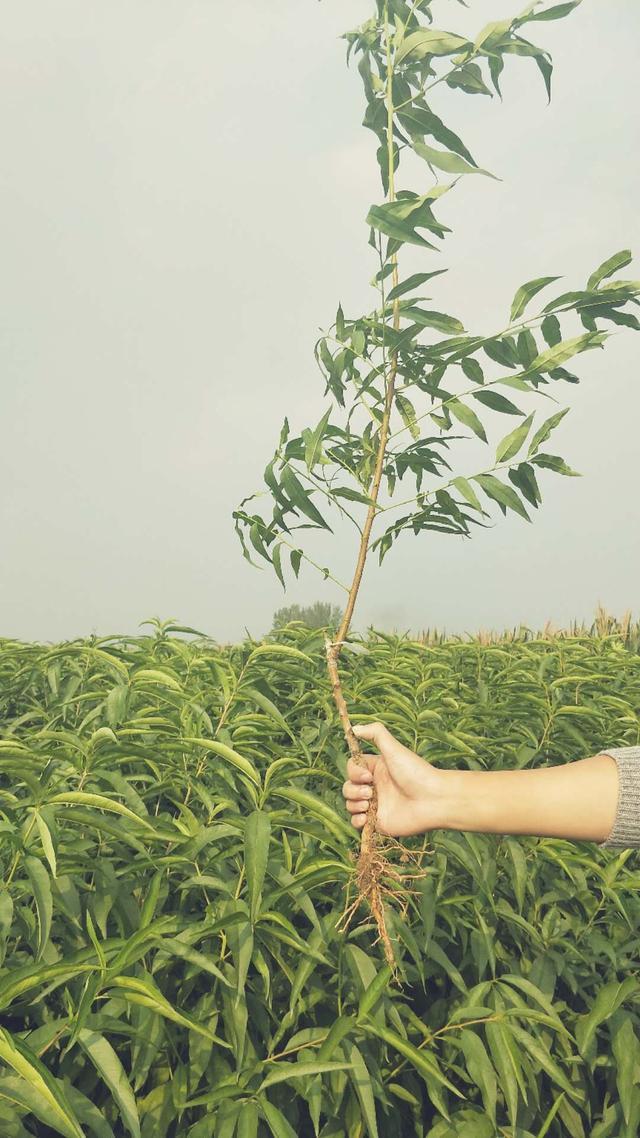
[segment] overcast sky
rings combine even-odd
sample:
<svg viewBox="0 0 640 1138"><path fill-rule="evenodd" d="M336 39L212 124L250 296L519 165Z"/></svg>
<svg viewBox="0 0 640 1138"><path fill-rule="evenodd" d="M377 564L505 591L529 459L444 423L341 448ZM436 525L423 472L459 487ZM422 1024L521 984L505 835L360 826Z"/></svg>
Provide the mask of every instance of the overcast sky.
<svg viewBox="0 0 640 1138"><path fill-rule="evenodd" d="M312 352L319 329L331 325L339 299L348 316L370 311L377 297L368 283L377 266L364 220L370 203L381 200L373 135L362 127L363 97L356 67L347 68L340 33L368 16L373 0L101 0L0 0L1 262L0 635L51 641L85 634L134 633L148 616L174 617L224 641L267 632L273 611L285 602L341 601L340 591L310 569L285 594L269 570L260 572L243 561L230 515L241 497L258 488L286 413L295 432L318 421L326 404ZM586 0L568 20L531 26L532 37L552 50L555 65L553 102L548 107L540 75L531 61L511 59L503 85L504 102L438 89L436 107L463 135L477 160L504 179L467 178L437 212L454 230L437 262L450 271L433 283L433 306L456 314L476 333L502 328L516 286L539 275L564 274L567 288L578 287L606 256L629 245L640 254L639 70L640 8L636 0ZM405 535L382 564L372 561L365 575L356 626L419 630L433 624L454 631L592 618L596 604L640 617L639 447L640 335L623 328L601 351L587 353L579 362L580 385L558 385L559 406L571 406L550 447L584 475L579 480L542 472L543 503L531 525L511 514L469 540L433 534ZM434 8L438 24L471 32L524 6L516 0L470 0L468 10L444 0ZM321 559L346 577L356 555L351 536L323 542ZM426 267L414 250L405 265Z"/></svg>

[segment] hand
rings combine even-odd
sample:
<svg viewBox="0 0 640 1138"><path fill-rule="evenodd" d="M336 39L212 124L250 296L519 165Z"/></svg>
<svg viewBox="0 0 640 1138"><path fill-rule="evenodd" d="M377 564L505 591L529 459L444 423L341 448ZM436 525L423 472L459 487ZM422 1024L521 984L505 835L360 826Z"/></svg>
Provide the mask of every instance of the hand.
<svg viewBox="0 0 640 1138"><path fill-rule="evenodd" d="M367 767L359 766L351 757L347 764L348 781L343 784L342 792L354 827L361 830L364 825L374 784L378 795L377 828L381 834L398 837L422 833L442 825L443 780L447 772L441 771L399 742L381 722L367 725L354 725L353 730L358 739L370 741L378 748L379 755L364 754Z"/></svg>

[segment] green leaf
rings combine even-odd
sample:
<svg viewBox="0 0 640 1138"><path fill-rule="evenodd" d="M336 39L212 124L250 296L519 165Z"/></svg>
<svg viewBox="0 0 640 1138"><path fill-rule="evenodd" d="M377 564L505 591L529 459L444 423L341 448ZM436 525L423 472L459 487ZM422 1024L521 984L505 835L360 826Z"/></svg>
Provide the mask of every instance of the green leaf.
<svg viewBox="0 0 640 1138"><path fill-rule="evenodd" d="M271 829L269 815L262 811L256 810L251 813L246 820L244 845L245 855L245 869L247 880L250 915L251 922L255 923L260 907L262 899L262 893L268 858Z"/></svg>
<svg viewBox="0 0 640 1138"><path fill-rule="evenodd" d="M156 959L164 953L184 960L216 978L227 987L232 987L224 975L208 956L198 951L177 937L158 937L158 951ZM204 875L202 880L203 886L208 881Z"/></svg>
<svg viewBox="0 0 640 1138"><path fill-rule="evenodd" d="M260 1095L258 1099L259 1105L273 1138L298 1138L292 1127L280 1110L263 1095Z"/></svg>
<svg viewBox="0 0 640 1138"><path fill-rule="evenodd" d="M632 259L632 255L630 250L622 250L609 258L598 267L590 277L587 283L587 290L595 290L602 281L630 263Z"/></svg>
<svg viewBox="0 0 640 1138"><path fill-rule="evenodd" d="M439 331L455 336L464 332L464 327L459 320L446 314L435 311L422 309L419 307L411 306L403 309L402 316L412 320L416 324L426 327L432 327Z"/></svg>
<svg viewBox="0 0 640 1138"><path fill-rule="evenodd" d="M373 501L368 495L349 487L332 487L331 492L334 497L341 498L350 501L368 505L372 505Z"/></svg>
<svg viewBox="0 0 640 1138"><path fill-rule="evenodd" d="M521 493L526 500L535 508L537 508L542 499L533 468L526 462L522 462L517 466L511 468L508 472L509 479L513 484Z"/></svg>
<svg viewBox="0 0 640 1138"><path fill-rule="evenodd" d="M525 310L530 300L539 292L553 282L561 278L558 276L549 276L538 278L528 282L519 287L515 294L511 307L510 318L511 323L515 322L522 314Z"/></svg>
<svg viewBox="0 0 640 1138"><path fill-rule="evenodd" d="M157 831L147 820L139 816L119 801L97 794L78 791L69 791L55 795L48 800L48 804L72 805L76 804L88 806L114 813L133 821L156 836Z"/></svg>
<svg viewBox="0 0 640 1138"><path fill-rule="evenodd" d="M285 581L283 573L281 560L282 556L282 543L277 543L272 550L272 563L283 588L286 588Z"/></svg>
<svg viewBox="0 0 640 1138"><path fill-rule="evenodd" d="M589 1012L577 1018L575 1029L575 1036L578 1048L584 1058L588 1055L598 1027L609 1019L612 1014L627 1000L634 996L637 1001L637 995L640 990L640 985L634 976L629 976L623 982L613 981L605 985L599 990L593 1006Z"/></svg>
<svg viewBox="0 0 640 1138"><path fill-rule="evenodd" d="M53 908L50 879L49 875L42 862L36 857L29 856L24 859L24 866L29 879L35 900L38 926L38 944L35 958L36 962L40 960L48 943L50 934Z"/></svg>
<svg viewBox="0 0 640 1138"><path fill-rule="evenodd" d="M349 1057L352 1068L350 1078L356 1092L366 1126L369 1138L378 1138L378 1132L375 1101L374 1093L370 1075L365 1061L361 1053L353 1043L349 1049Z"/></svg>
<svg viewBox="0 0 640 1138"><path fill-rule="evenodd" d="M130 680L131 684L135 686L139 684L156 684L168 687L176 691L181 692L182 688L179 682L174 676L157 669L140 669L132 674Z"/></svg>
<svg viewBox="0 0 640 1138"><path fill-rule="evenodd" d="M39 810L34 810L34 814L37 827L45 856L49 864L53 878L55 878L57 874L56 856L51 833L49 828L45 820L42 816Z"/></svg>
<svg viewBox="0 0 640 1138"><path fill-rule="evenodd" d="M301 807L305 813L310 814L330 829L336 837L351 844L355 835L355 830L327 803L317 796L305 790L293 787L274 787L271 793Z"/></svg>
<svg viewBox="0 0 640 1138"><path fill-rule="evenodd" d="M533 412L518 426L501 440L496 449L496 463L507 461L516 455L522 446L528 434L534 418Z"/></svg>
<svg viewBox="0 0 640 1138"><path fill-rule="evenodd" d="M431 136L447 150L463 157L473 166L477 164L463 142L453 131L449 129L437 115L428 108L413 105L398 112L398 116L402 125L411 135L414 140L416 136Z"/></svg>
<svg viewBox="0 0 640 1138"><path fill-rule="evenodd" d="M485 82L481 68L477 63L470 62L462 66L458 65L456 69L452 69L445 79L448 86L454 89L459 88L469 94L480 94L492 97L492 92Z"/></svg>
<svg viewBox="0 0 640 1138"><path fill-rule="evenodd" d="M140 1123L134 1095L121 1062L110 1043L98 1032L83 1028L78 1033L78 1042L93 1064L98 1074L107 1086L118 1108L122 1122L133 1138L140 1138Z"/></svg>
<svg viewBox="0 0 640 1138"><path fill-rule="evenodd" d="M391 977L392 971L388 964L378 970L375 979L368 986L360 999L357 1018L358 1022L362 1019L366 1018L376 1005L383 994L387 991Z"/></svg>
<svg viewBox="0 0 640 1138"><path fill-rule="evenodd" d="M499 1078L500 1086L505 1098L511 1126L515 1129L517 1121L518 1097L518 1083L513 1041L509 1028L503 1023L489 1021L484 1024L484 1029L493 1061Z"/></svg>
<svg viewBox="0 0 640 1138"><path fill-rule="evenodd" d="M416 60L420 60L429 55L443 56L460 52L472 46L469 42L456 34L423 28L407 36L396 52L395 63L399 64L410 56Z"/></svg>
<svg viewBox="0 0 640 1138"><path fill-rule="evenodd" d="M455 478L452 483L459 491L470 505L481 513L484 513L482 506L469 481L465 478L460 476Z"/></svg>
<svg viewBox="0 0 640 1138"><path fill-rule="evenodd" d="M484 374L481 366L478 361L474 359L466 358L461 361L461 367L465 375L475 383L484 384Z"/></svg>
<svg viewBox="0 0 640 1138"><path fill-rule="evenodd" d="M606 337L606 333L598 333L596 337L591 332L560 342L539 355L531 363L527 371L536 373L549 372L577 354L587 349L601 344Z"/></svg>
<svg viewBox="0 0 640 1138"><path fill-rule="evenodd" d="M109 979L109 986L116 989L121 996L129 1002L150 1008L162 1017L202 1036L224 1047L230 1046L208 1028L197 1021L187 1013L179 1011L165 998L160 990L150 977L144 978L140 976L117 976Z"/></svg>
<svg viewBox="0 0 640 1138"><path fill-rule="evenodd" d="M331 408L329 408L318 424L313 432L309 437L305 449L305 464L310 472L318 461L320 457L322 449L322 443L331 413Z"/></svg>
<svg viewBox="0 0 640 1138"><path fill-rule="evenodd" d="M419 438L420 433L416 418L416 413L411 401L400 393L396 393L395 398L395 402L401 417L405 425L410 432L413 439Z"/></svg>
<svg viewBox="0 0 640 1138"><path fill-rule="evenodd" d="M522 415L525 413L511 401L499 393L492 390L482 390L472 392L473 397L481 403L498 412L513 415Z"/></svg>
<svg viewBox="0 0 640 1138"><path fill-rule="evenodd" d="M495 338L487 340L483 345L483 349L489 358L507 368L516 368L519 364L515 343L508 335L501 338Z"/></svg>
<svg viewBox="0 0 640 1138"><path fill-rule="evenodd" d="M488 496L500 504L503 514L508 507L513 510L528 521L531 521L520 499L515 491L501 482L498 478L490 474L479 474L472 477L477 482Z"/></svg>
<svg viewBox="0 0 640 1138"><path fill-rule="evenodd" d="M515 1038L521 1045L523 1051L528 1052L533 1059L537 1069L545 1071L556 1085L562 1089L572 1098L580 1102L583 1100L583 1092L571 1084L567 1076L560 1067L550 1055L548 1047L542 1045L540 1041L520 1027L517 1023L511 1021L510 1030Z"/></svg>
<svg viewBox="0 0 640 1138"><path fill-rule="evenodd" d="M252 687L247 687L243 685L241 691L243 697L250 699L267 714L272 721L280 728L294 741L295 736L281 712L270 699L261 692Z"/></svg>
<svg viewBox="0 0 640 1138"><path fill-rule="evenodd" d="M351 346L355 355L359 357L363 357L366 346L366 337L364 331L358 328L352 332L351 339Z"/></svg>
<svg viewBox="0 0 640 1138"><path fill-rule="evenodd" d="M496 180L500 180L488 170L479 167L470 163L464 157L447 150L439 150L419 141L414 141L413 150L431 166L441 169L448 173L464 175L472 173L484 175Z"/></svg>
<svg viewBox="0 0 640 1138"><path fill-rule="evenodd" d="M370 1022L363 1022L362 1028L366 1034L374 1035L390 1045L400 1054L409 1060L409 1061L428 1084L432 1080L446 1087L458 1097L462 1098L466 1097L442 1073L433 1054L420 1050L393 1030L381 1026Z"/></svg>
<svg viewBox="0 0 640 1138"><path fill-rule="evenodd" d="M183 738L183 742L200 747L223 759L247 777L257 786L261 785L260 775L253 763L228 746L215 740L187 736Z"/></svg>
<svg viewBox="0 0 640 1138"><path fill-rule="evenodd" d="M542 320L541 328L543 336L547 344L552 347L560 343L562 339L561 327L557 316L550 314Z"/></svg>
<svg viewBox="0 0 640 1138"><path fill-rule="evenodd" d="M402 244L406 243L413 244L432 250L438 248L415 231L419 218L412 225L405 217L406 212L402 202L391 202L376 206L371 206L366 218L366 223L386 235Z"/></svg>
<svg viewBox="0 0 640 1138"><path fill-rule="evenodd" d="M87 1127L96 1138L114 1138L113 1130L100 1109L84 1094L66 1080L65 1089L74 1110L83 1126Z"/></svg>
<svg viewBox="0 0 640 1138"><path fill-rule="evenodd" d="M577 7L583 0L567 0L567 2L561 3L552 7L536 13L527 16L526 22L556 20L562 18L567 15Z"/></svg>
<svg viewBox="0 0 640 1138"><path fill-rule="evenodd" d="M567 476L580 477L581 475L568 466L562 458L558 456L540 452L531 458L531 463L541 467L550 469L556 472Z"/></svg>
<svg viewBox="0 0 640 1138"><path fill-rule="evenodd" d="M62 982L73 979L86 973L94 971L96 966L94 962L87 963L87 957L91 954L85 950L79 955L81 959L49 965L29 965L15 968L7 975L3 975L0 979L0 1010L8 1007L15 999L44 984L54 987L56 982Z"/></svg>
<svg viewBox="0 0 640 1138"><path fill-rule="evenodd" d="M526 370L538 354L538 349L534 335L529 329L524 329L518 334L517 341L517 347L518 357L522 365Z"/></svg>
<svg viewBox="0 0 640 1138"><path fill-rule="evenodd" d="M310 495L305 489L289 465L285 465L282 470L281 478L282 484L294 507L310 519L315 525L333 532L328 524L319 512L311 500Z"/></svg>
<svg viewBox="0 0 640 1138"><path fill-rule="evenodd" d="M236 1127L236 1138L257 1138L259 1123L259 1115L257 1102L248 1100L242 1103Z"/></svg>
<svg viewBox="0 0 640 1138"><path fill-rule="evenodd" d="M52 1076L39 1059L22 1040L0 1027L0 1062L11 1068L48 1107L49 1112L48 1123L66 1138L84 1138L83 1132L61 1086Z"/></svg>
<svg viewBox="0 0 640 1138"><path fill-rule="evenodd" d="M487 437L481 421L472 409L467 405L455 399L451 399L447 401L447 406L455 418L467 426L480 438L487 443Z"/></svg>
<svg viewBox="0 0 640 1138"><path fill-rule="evenodd" d="M459 1034L459 1041L465 1057L466 1066L470 1076L480 1090L485 1110L495 1128L496 1118L497 1083L495 1072L483 1043L478 1034L470 1029L462 1029Z"/></svg>
<svg viewBox="0 0 640 1138"><path fill-rule="evenodd" d="M287 1062L280 1061L271 1065L271 1069L259 1087L257 1092L262 1092L270 1086L296 1078L306 1077L331 1071L351 1069L351 1064L342 1062L318 1062L314 1061L304 1062Z"/></svg>
<svg viewBox="0 0 640 1138"><path fill-rule="evenodd" d="M267 654L272 655L289 657L293 659L300 660L308 664L313 664L311 657L300 650L289 645L268 643L259 645L253 649L247 662L252 661L255 657Z"/></svg>
<svg viewBox="0 0 640 1138"><path fill-rule="evenodd" d="M548 439L554 429L560 422L568 412L570 408L566 408L556 413L543 422L543 423L533 436L527 453L528 457L535 453L539 449L540 445Z"/></svg>
<svg viewBox="0 0 640 1138"><path fill-rule="evenodd" d="M390 302L418 287L430 279L440 275L448 270L442 269L430 272L418 273L412 275L392 289L388 294L386 298L387 302Z"/></svg>
<svg viewBox="0 0 640 1138"><path fill-rule="evenodd" d="M625 1015L620 1021L617 1027L612 1030L612 1049L615 1060L616 1082L625 1122L629 1126L633 1107L634 1093L634 1086L636 1082L636 1074L640 1060L640 1042L633 1026L633 1022L630 1015Z"/></svg>

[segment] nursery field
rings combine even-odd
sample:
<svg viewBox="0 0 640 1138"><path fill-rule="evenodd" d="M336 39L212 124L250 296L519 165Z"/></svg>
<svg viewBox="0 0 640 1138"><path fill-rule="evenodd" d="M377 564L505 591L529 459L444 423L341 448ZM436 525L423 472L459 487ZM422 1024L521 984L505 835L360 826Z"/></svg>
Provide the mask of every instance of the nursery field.
<svg viewBox="0 0 640 1138"><path fill-rule="evenodd" d="M637 850L602 850L590 843L439 831L408 840L425 870L389 915L400 979L394 984L366 911L341 933L335 927L349 900L358 841L341 796L347 754L327 676L321 632L289 625L261 641L223 647L176 625L156 623L150 635L79 640L52 647L0 640L0 1131L2 1138L379 1138L635 1138L640 1131L640 867ZM402 741L439 766L510 769L564 762L640 741L640 656L620 630L603 635L522 636L495 642L401 638L372 632L344 646L341 681L353 721L382 720Z"/></svg>

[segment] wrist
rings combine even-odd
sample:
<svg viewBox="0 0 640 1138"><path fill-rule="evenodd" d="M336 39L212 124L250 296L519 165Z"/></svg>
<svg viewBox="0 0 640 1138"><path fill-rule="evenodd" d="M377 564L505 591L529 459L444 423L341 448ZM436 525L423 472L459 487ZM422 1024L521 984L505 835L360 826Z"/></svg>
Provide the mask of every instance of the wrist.
<svg viewBox="0 0 640 1138"><path fill-rule="evenodd" d="M459 830L467 828L468 810L466 787L460 776L465 772L432 767L423 810L423 830Z"/></svg>
<svg viewBox="0 0 640 1138"><path fill-rule="evenodd" d="M437 798L437 809L438 821L435 827L451 831L486 831L491 829L491 803L487 796L487 772L479 771L438 770L439 780Z"/></svg>

